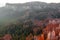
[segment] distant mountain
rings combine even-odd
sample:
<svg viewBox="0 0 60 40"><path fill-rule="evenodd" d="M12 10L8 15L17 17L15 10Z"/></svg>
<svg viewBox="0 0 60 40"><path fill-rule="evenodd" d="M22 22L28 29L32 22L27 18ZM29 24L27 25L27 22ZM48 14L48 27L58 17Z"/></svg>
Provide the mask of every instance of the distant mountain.
<svg viewBox="0 0 60 40"><path fill-rule="evenodd" d="M39 20L49 18L60 18L60 3L51 3L37 2L28 2L26 3L16 3L18 4L12 3L14 4L10 3L6 3L6 6L0 8L0 23L5 22L5 23L10 22L17 21L18 20L31 19L38 19Z"/></svg>

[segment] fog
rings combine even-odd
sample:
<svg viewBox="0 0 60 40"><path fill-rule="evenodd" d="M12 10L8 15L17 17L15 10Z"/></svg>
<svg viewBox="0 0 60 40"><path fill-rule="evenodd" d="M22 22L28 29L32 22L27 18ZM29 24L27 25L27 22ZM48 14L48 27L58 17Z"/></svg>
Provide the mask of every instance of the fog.
<svg viewBox="0 0 60 40"><path fill-rule="evenodd" d="M60 3L60 0L0 0L0 7L4 6L6 3L24 3L28 2L37 1L49 3Z"/></svg>

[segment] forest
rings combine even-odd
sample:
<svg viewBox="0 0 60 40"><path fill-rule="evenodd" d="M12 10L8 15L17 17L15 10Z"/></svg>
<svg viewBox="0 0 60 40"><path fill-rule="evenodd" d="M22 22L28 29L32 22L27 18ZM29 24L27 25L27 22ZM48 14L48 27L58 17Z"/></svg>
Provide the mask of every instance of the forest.
<svg viewBox="0 0 60 40"><path fill-rule="evenodd" d="M56 22L56 26L57 24L60 24L60 3L28 2L27 3L22 3L21 5L19 2L18 4L10 4L10 3L6 3L6 5L4 7L0 7L0 37L1 37L1 39L5 38L5 35L9 34L11 37L10 36L11 40L26 40L26 38L27 36L31 36L31 35L34 36L34 35L39 35L40 34L40 35L43 34L45 32L45 30L43 30L47 28L48 31L48 27L51 27L51 26L48 26L49 23L49 20L52 20L53 23L50 25L55 26L53 25L54 22ZM53 18L55 21L53 21ZM54 27L52 27L53 29ZM8 39L5 39L8 40ZM58 20L56 21L56 20ZM48 27L47 26L48 26ZM8 36L9 37L9 36ZM32 40L32 39L31 40Z"/></svg>

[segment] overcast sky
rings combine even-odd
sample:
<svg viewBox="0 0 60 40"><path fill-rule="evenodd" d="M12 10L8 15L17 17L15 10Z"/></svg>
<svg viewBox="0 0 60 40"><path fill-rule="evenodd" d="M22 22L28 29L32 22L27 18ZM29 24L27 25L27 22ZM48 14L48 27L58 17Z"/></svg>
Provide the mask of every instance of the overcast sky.
<svg viewBox="0 0 60 40"><path fill-rule="evenodd" d="M60 3L60 0L0 0L0 7L5 5L7 3L22 3L34 1L38 1L50 3Z"/></svg>

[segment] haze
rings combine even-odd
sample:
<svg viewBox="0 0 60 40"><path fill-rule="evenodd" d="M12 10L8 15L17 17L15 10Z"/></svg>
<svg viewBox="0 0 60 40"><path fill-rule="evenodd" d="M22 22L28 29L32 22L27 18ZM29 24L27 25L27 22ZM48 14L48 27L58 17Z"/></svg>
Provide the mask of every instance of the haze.
<svg viewBox="0 0 60 40"><path fill-rule="evenodd" d="M0 7L5 5L7 3L22 3L34 1L38 1L50 3L60 3L60 0L0 0Z"/></svg>

